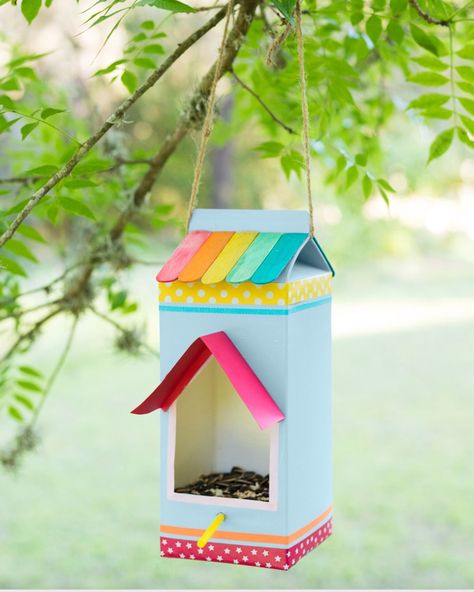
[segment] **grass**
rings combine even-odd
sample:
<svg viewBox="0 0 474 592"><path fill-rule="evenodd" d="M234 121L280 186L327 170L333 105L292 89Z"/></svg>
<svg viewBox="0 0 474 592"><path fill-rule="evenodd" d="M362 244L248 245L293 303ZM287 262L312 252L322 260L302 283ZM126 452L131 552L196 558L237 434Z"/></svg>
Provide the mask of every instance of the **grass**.
<svg viewBox="0 0 474 592"><path fill-rule="evenodd" d="M129 411L156 383L157 363L151 356L136 360L114 354L110 329L90 318L81 329L72 354L48 402L40 426L42 441L40 449L28 457L18 475L0 473L0 588L433 588L474 588L474 521L473 426L474 411L472 357L474 350L474 310L472 305L473 267L459 261L422 261L409 264L383 264L340 273L336 281L334 361L335 535L288 573L158 558L158 415L136 418ZM153 275L148 268L133 279L146 310L150 333L155 331ZM35 355L46 367L51 365L51 352L66 338L66 327L59 323L54 333L47 334Z"/></svg>

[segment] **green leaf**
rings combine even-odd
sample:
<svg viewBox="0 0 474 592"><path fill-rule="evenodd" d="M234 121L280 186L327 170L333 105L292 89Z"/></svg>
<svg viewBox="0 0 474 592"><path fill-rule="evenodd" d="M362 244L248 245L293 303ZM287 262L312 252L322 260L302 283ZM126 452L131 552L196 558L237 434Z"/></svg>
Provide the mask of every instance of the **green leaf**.
<svg viewBox="0 0 474 592"><path fill-rule="evenodd" d="M390 0L390 6L393 14L395 15L399 15L404 11L406 10L408 0Z"/></svg>
<svg viewBox="0 0 474 592"><path fill-rule="evenodd" d="M127 293L125 290L121 290L121 291L109 294L109 299L111 306L111 310L114 310L121 307L125 304L127 297Z"/></svg>
<svg viewBox="0 0 474 592"><path fill-rule="evenodd" d="M262 153L262 158L270 158L279 156L284 148L284 145L278 142L274 141L269 141L260 144L254 149Z"/></svg>
<svg viewBox="0 0 474 592"><path fill-rule="evenodd" d="M10 110L14 110L15 108L15 104L11 98L6 95L2 95L1 97L0 95L0 105L4 107L5 109Z"/></svg>
<svg viewBox="0 0 474 592"><path fill-rule="evenodd" d="M459 101L462 105L466 111L472 115L474 115L474 100L467 98L459 98Z"/></svg>
<svg viewBox="0 0 474 592"><path fill-rule="evenodd" d="M378 188L381 195L383 199L387 206L389 206L390 205L388 196L386 192L379 186Z"/></svg>
<svg viewBox="0 0 474 592"><path fill-rule="evenodd" d="M355 161L357 165L362 166L366 166L368 157L366 153L360 153L355 156Z"/></svg>
<svg viewBox="0 0 474 592"><path fill-rule="evenodd" d="M439 55L439 50L437 45L436 40L432 35L428 34L422 29L413 24L410 24L410 29L412 36L414 40L417 44L435 55Z"/></svg>
<svg viewBox="0 0 474 592"><path fill-rule="evenodd" d="M419 112L423 117L433 119L439 119L446 120L452 117L453 113L452 110L441 107L432 107L432 108Z"/></svg>
<svg viewBox="0 0 474 592"><path fill-rule="evenodd" d="M124 59L120 59L115 61L105 68L97 70L94 74L93 76L95 77L104 75L113 72L117 67L118 66L122 64L127 63L128 60Z"/></svg>
<svg viewBox="0 0 474 592"><path fill-rule="evenodd" d="M57 223L59 214L59 209L56 205L52 204L48 207L47 212L47 216L51 223L54 225Z"/></svg>
<svg viewBox="0 0 474 592"><path fill-rule="evenodd" d="M155 24L154 21L150 20L146 20L141 23L140 28L144 29L145 30L152 30L155 28Z"/></svg>
<svg viewBox="0 0 474 592"><path fill-rule="evenodd" d="M23 277L27 277L27 274L23 267L15 261L7 257L0 255L0 274L5 270L15 275L18 275Z"/></svg>
<svg viewBox="0 0 474 592"><path fill-rule="evenodd" d="M346 173L346 183L345 188L347 189L357 180L358 174L358 169L356 165L351 165L353 166L349 167Z"/></svg>
<svg viewBox="0 0 474 592"><path fill-rule="evenodd" d="M38 260L28 247L20 241L16 239L11 239L5 243L4 248L9 251L16 255L24 258L36 263Z"/></svg>
<svg viewBox="0 0 474 592"><path fill-rule="evenodd" d="M89 179L72 179L65 182L65 187L73 189L96 187L97 183Z"/></svg>
<svg viewBox="0 0 474 592"><path fill-rule="evenodd" d="M131 38L130 41L132 43L138 43L147 39L148 39L147 35L143 32L141 32Z"/></svg>
<svg viewBox="0 0 474 592"><path fill-rule="evenodd" d="M33 176L38 176L49 177L55 174L59 170L57 166L53 165L41 165L31 169L29 169L22 174L26 177Z"/></svg>
<svg viewBox="0 0 474 592"><path fill-rule="evenodd" d="M134 64L139 67L149 69L154 69L156 66L155 62L149 58L135 58L133 61Z"/></svg>
<svg viewBox="0 0 474 592"><path fill-rule="evenodd" d="M41 393L43 390L40 385L36 383L29 380L25 380L21 379L16 381L16 384L25 390Z"/></svg>
<svg viewBox="0 0 474 592"><path fill-rule="evenodd" d="M471 119L465 116L461 115L460 118L463 124L471 135L474 136L474 120Z"/></svg>
<svg viewBox="0 0 474 592"><path fill-rule="evenodd" d="M292 150L287 153L281 156L280 161L282 168L287 179L290 178L292 171L299 177L304 166L304 161L302 155L298 151Z"/></svg>
<svg viewBox="0 0 474 592"><path fill-rule="evenodd" d="M33 376L38 378L42 378L43 376L41 372L30 366L26 365L23 365L18 368L20 372L29 376Z"/></svg>
<svg viewBox="0 0 474 592"><path fill-rule="evenodd" d="M359 11L356 11L352 13L350 17L351 23L354 26L361 22L364 18L364 16L363 12Z"/></svg>
<svg viewBox="0 0 474 592"><path fill-rule="evenodd" d="M474 148L474 141L471 140L466 132L463 128L459 127L457 127L457 133L459 140L470 148Z"/></svg>
<svg viewBox="0 0 474 592"><path fill-rule="evenodd" d="M0 89L6 91L14 91L21 90L21 86L17 78L13 77L11 77L1 82L0 83Z"/></svg>
<svg viewBox="0 0 474 592"><path fill-rule="evenodd" d="M31 123L25 124L25 125L21 127L20 132L21 132L22 140L25 140L36 128L39 124L39 122L33 122Z"/></svg>
<svg viewBox="0 0 474 592"><path fill-rule="evenodd" d="M38 78L35 72L32 68L28 67L22 67L14 69L15 75L19 76L22 78L32 80L38 80Z"/></svg>
<svg viewBox="0 0 474 592"><path fill-rule="evenodd" d="M459 74L462 78L468 82L473 83L474 83L474 68L470 66L458 66L456 69Z"/></svg>
<svg viewBox="0 0 474 592"><path fill-rule="evenodd" d="M157 55L166 53L162 45L158 44L151 44L149 45L148 45L143 48L143 52L149 54L157 54Z"/></svg>
<svg viewBox="0 0 474 592"><path fill-rule="evenodd" d="M388 37L398 44L401 44L404 38L404 31L402 27L397 20L390 20L386 30Z"/></svg>
<svg viewBox="0 0 474 592"><path fill-rule="evenodd" d="M431 55L423 55L425 56L415 57L411 59L419 65L430 70L439 71L444 71L450 66L439 59Z"/></svg>
<svg viewBox="0 0 474 592"><path fill-rule="evenodd" d="M439 107L446 103L450 98L450 96L441 94L433 93L429 93L420 96L410 102L406 109L425 109L433 107Z"/></svg>
<svg viewBox="0 0 474 592"><path fill-rule="evenodd" d="M33 409L34 411L34 406L31 400L30 400L26 397L20 394L16 394L15 393L14 398L28 409L32 411Z"/></svg>
<svg viewBox="0 0 474 592"><path fill-rule="evenodd" d="M191 13L196 12L194 8L177 0L140 0L137 5L142 6L149 5L161 9L176 13Z"/></svg>
<svg viewBox="0 0 474 592"><path fill-rule="evenodd" d="M456 82L457 85L460 89L469 94L474 95L474 84L473 84L466 82L458 81L460 82Z"/></svg>
<svg viewBox="0 0 474 592"><path fill-rule="evenodd" d="M296 3L296 0L272 0L272 5L284 16L286 20L293 24L294 20L293 15Z"/></svg>
<svg viewBox="0 0 474 592"><path fill-rule="evenodd" d="M372 8L375 12L379 12L384 10L385 6L385 0L372 0Z"/></svg>
<svg viewBox="0 0 474 592"><path fill-rule="evenodd" d="M450 128L442 132L435 138L430 147L429 154L428 163L438 158L444 154L449 148L452 142L454 134L454 128Z"/></svg>
<svg viewBox="0 0 474 592"><path fill-rule="evenodd" d="M8 411L9 415L14 419L19 422L23 422L24 420L23 416L17 408L12 406L9 406Z"/></svg>
<svg viewBox="0 0 474 592"><path fill-rule="evenodd" d="M374 44L376 44L382 32L382 22L379 16L373 15L369 17L366 23L366 32L369 37Z"/></svg>
<svg viewBox="0 0 474 592"><path fill-rule="evenodd" d="M81 216L95 221L96 219L93 213L87 205L82 202L72 198L68 197L61 197L57 202L59 206L70 213L74 215Z"/></svg>
<svg viewBox="0 0 474 592"><path fill-rule="evenodd" d="M124 71L121 77L121 80L124 85L130 93L134 92L137 86L137 77L132 72L128 70L124 70Z"/></svg>
<svg viewBox="0 0 474 592"><path fill-rule="evenodd" d="M423 71L424 72L419 72L409 77L410 82L426 86L442 86L449 82L448 78L438 73Z"/></svg>
<svg viewBox="0 0 474 592"><path fill-rule="evenodd" d="M17 229L18 233L32 240L46 244L47 242L39 232L36 228L23 224Z"/></svg>
<svg viewBox="0 0 474 592"><path fill-rule="evenodd" d="M41 111L40 117L43 119L46 119L54 115L65 112L65 110L63 109L50 108L46 108Z"/></svg>
<svg viewBox="0 0 474 592"><path fill-rule="evenodd" d="M41 7L41 0L22 0L21 7L21 12L30 25L38 14Z"/></svg>
<svg viewBox="0 0 474 592"><path fill-rule="evenodd" d="M366 174L363 179L362 183L363 193L365 198L368 199L370 196L372 191L373 183L369 176Z"/></svg>
<svg viewBox="0 0 474 592"><path fill-rule="evenodd" d="M474 60L474 43L472 43L467 45L457 52L457 55L463 59L470 60Z"/></svg>
<svg viewBox="0 0 474 592"><path fill-rule="evenodd" d="M21 117L14 118L10 120L5 119L0 113L0 133L4 133L4 132L9 130L13 125L21 119Z"/></svg>
<svg viewBox="0 0 474 592"><path fill-rule="evenodd" d="M379 189L381 188L388 192L392 193L396 193L396 191L395 190L387 180L382 178L377 178L376 182L379 187Z"/></svg>

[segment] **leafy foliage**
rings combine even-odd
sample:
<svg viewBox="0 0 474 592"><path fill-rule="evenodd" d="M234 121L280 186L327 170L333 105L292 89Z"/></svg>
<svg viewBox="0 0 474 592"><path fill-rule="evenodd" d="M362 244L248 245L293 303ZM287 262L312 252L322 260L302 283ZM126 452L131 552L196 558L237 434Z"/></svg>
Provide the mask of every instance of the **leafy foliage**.
<svg viewBox="0 0 474 592"><path fill-rule="evenodd" d="M195 93L187 107L173 95L185 85L190 93L195 81L183 80L175 87L177 76L168 76L168 96L156 93L146 109L127 100L108 119L104 134L97 136L103 114L99 106L77 98L71 88L62 88L42 62L60 59L52 55L23 53L11 42L0 72L0 136L9 165L1 180L0 233L8 232L18 215L25 216L0 250L0 322L9 332L0 372L0 416L30 431L56 371L42 374L27 364L28 353L48 321L60 315L72 317L74 323L86 313L95 314L117 329L116 348L133 353L146 349L135 317L139 307L129 296L124 272L143 258L152 235L174 225L181 229L188 183L190 155L176 150L180 140L200 126L208 97ZM358 208L371 197L388 202L394 189L386 179L385 130L403 119L426 126L433 138L425 153L429 164L456 146L471 151L474 137L474 46L468 1L463 6L442 0L434 2L399 0L306 0L303 6L306 64L311 120L311 149L316 175L343 200ZM244 44L232 64L235 102L229 120L218 119L213 139L217 145L241 137L250 161L260 158L262 168L276 164L286 179L301 178L304 166L300 134L300 96L296 42L293 33L295 0L262 1L256 18L251 10L242 22L251 23L249 31L233 39ZM92 75L82 96L109 97L118 104L120 93L142 97L158 79L157 72L176 50L167 34L181 32L180 23L197 28L205 19L195 13L199 7L176 0L94 0L83 10L82 31L98 26L103 33L98 55L117 29L128 37L122 51ZM31 35L50 9L51 0L0 1L0 11L17 10L25 17ZM37 289L29 283L45 260L61 261L64 271ZM236 14L245 9L250 0L242 0L234 6ZM163 186L174 196L170 204L162 199ZM159 191L151 190L155 179L160 178ZM168 160L175 163L174 173L168 173ZM271 46L270 67L264 57ZM42 196L31 206L31 199L40 192ZM206 69L212 66L211 57L206 56ZM213 16L220 8L210 7Z"/></svg>

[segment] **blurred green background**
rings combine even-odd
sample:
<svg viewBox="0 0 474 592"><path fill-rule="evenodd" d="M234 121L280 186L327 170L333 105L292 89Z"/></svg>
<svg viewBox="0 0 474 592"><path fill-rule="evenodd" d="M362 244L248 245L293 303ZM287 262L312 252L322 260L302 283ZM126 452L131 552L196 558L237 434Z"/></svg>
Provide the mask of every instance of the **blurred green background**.
<svg viewBox="0 0 474 592"><path fill-rule="evenodd" d="M159 558L158 512L159 508L158 417L133 417L129 412L156 384L159 368L154 356L129 357L114 351L114 330L90 316L82 323L72 353L49 398L39 424L41 443L15 474L0 472L0 587L7 588L465 588L474 587L474 368L474 163L459 146L429 169L425 167L427 146L434 135L418 122L402 118L384 133L384 171L397 192L388 208L378 196L365 201L351 192L344 201L317 185L315 200L318 235L337 271L334 286L334 463L335 499L334 536L287 573L166 559ZM255 174L255 135L248 131L234 140L231 204L237 207L304 207L303 188L296 178L286 182L276 162L265 161L265 174ZM157 265L136 267L121 280L140 304L148 342L156 347L158 328L154 274L179 237L175 228L161 230L140 256ZM170 113L169 96L184 87L197 57L185 60L180 76L147 96L134 115L133 131L136 142L150 143ZM150 198L178 205L178 217L183 213L196 145L188 139ZM32 363L49 370L62 347L67 329L63 322L55 322L33 350ZM80 61L75 64L75 78L82 84L97 66L90 63L98 42L95 31L80 39ZM44 20L40 37L25 42L39 46L58 27L68 36L67 7L56 6L51 22ZM45 264L31 281L41 285L58 264L39 249ZM203 181L203 204L213 202L206 189L210 174ZM97 93L105 108L118 97ZM21 37L24 26L16 21L12 25Z"/></svg>

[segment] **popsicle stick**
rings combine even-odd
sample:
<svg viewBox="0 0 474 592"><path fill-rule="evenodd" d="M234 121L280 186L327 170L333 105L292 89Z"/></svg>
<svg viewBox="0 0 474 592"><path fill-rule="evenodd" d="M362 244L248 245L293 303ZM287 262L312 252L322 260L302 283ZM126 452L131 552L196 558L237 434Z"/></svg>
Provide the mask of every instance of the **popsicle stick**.
<svg viewBox="0 0 474 592"><path fill-rule="evenodd" d="M276 280L281 273L291 260L298 250L308 238L308 234L302 233L288 233L281 236L281 237L259 267L252 276L251 281L256 284L263 284L270 283Z"/></svg>
<svg viewBox="0 0 474 592"><path fill-rule="evenodd" d="M179 280L185 282L189 282L198 281L214 261L225 246L233 236L234 232L212 232L211 234L180 273Z"/></svg>
<svg viewBox="0 0 474 592"><path fill-rule="evenodd" d="M170 282L177 279L181 271L191 259L196 252L201 246L211 233L208 231L193 231L186 236L173 253L169 260L165 264L158 274L156 279L160 282Z"/></svg>
<svg viewBox="0 0 474 592"><path fill-rule="evenodd" d="M218 283L225 280L225 278L259 233L256 232L236 232L232 237L206 272L202 277L202 283L209 284Z"/></svg>
<svg viewBox="0 0 474 592"><path fill-rule="evenodd" d="M238 283L249 281L253 275L260 266L277 242L282 235L281 233L260 233L241 257L226 278L227 282Z"/></svg>
<svg viewBox="0 0 474 592"><path fill-rule="evenodd" d="M198 540L196 545L200 548L204 548L210 539L224 520L226 516L222 513L218 513L209 526L204 532Z"/></svg>

